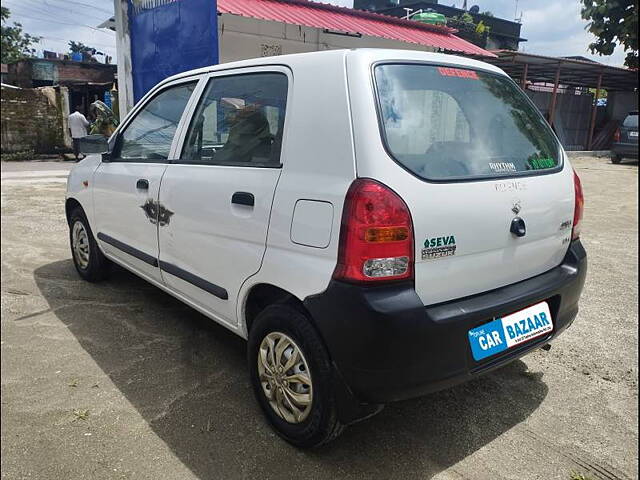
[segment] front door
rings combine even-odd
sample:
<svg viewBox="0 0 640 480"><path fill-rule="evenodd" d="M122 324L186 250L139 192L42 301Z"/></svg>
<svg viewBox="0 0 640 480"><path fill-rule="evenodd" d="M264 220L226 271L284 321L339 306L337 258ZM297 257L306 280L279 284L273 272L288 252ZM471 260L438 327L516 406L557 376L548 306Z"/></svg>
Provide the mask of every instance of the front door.
<svg viewBox="0 0 640 480"><path fill-rule="evenodd" d="M273 196L280 173L280 149L284 127L284 118L289 78L286 69L269 69L259 68L250 73L214 75L210 78L187 130L180 158L169 165L164 175L160 192L160 205L171 212L171 221L159 228L160 265L165 283L223 323L235 328L237 295L244 281L259 270L265 249Z"/></svg>
<svg viewBox="0 0 640 480"><path fill-rule="evenodd" d="M197 81L191 80L162 90L137 111L116 136L114 148L109 160L101 164L94 175L93 186L95 220L94 231L104 252L138 273L154 280L162 281L158 266L158 247L157 234L158 226L166 220L158 206L158 197L161 179L167 167L175 133L189 99L195 88Z"/></svg>

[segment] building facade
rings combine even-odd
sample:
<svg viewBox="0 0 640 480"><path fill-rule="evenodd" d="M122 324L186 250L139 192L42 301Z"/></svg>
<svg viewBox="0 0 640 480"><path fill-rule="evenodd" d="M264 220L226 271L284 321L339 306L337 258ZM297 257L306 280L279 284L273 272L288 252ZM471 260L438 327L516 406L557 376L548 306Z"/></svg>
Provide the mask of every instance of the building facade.
<svg viewBox="0 0 640 480"><path fill-rule="evenodd" d="M424 11L430 9L447 17L449 25L459 30L457 35L464 39L489 50L505 49L510 50L518 50L520 43L527 40L520 37L521 29L521 23L500 18L484 13L482 9L474 4L467 10L438 3L438 0L354 0L354 8L397 17L405 17L409 14L420 10ZM473 19L474 24L466 25L462 22L451 20L460 17L466 13L470 15ZM476 33L476 27L481 21L488 29L488 33L481 35Z"/></svg>

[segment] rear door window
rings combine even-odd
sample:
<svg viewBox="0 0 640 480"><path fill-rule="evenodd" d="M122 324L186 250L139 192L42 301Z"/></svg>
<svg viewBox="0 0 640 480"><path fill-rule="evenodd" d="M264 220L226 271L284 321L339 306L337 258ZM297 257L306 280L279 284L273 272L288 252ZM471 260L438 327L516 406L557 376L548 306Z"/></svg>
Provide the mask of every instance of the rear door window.
<svg viewBox="0 0 640 480"><path fill-rule="evenodd" d="M396 161L416 175L428 180L446 180L518 176L559 169L561 165L560 145L541 114L520 89L507 77L473 70L420 64L383 64L375 67L375 78L381 127L387 150Z"/></svg>

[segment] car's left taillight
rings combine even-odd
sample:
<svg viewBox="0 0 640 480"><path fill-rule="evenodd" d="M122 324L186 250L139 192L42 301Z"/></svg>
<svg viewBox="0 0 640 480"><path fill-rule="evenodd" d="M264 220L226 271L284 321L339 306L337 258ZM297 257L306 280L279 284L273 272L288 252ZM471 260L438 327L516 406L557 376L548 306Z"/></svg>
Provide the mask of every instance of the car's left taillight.
<svg viewBox="0 0 640 480"><path fill-rule="evenodd" d="M574 169L573 173L574 175L574 191L575 195L574 208L573 227L572 234L572 240L576 240L580 237L581 225L584 213L584 198L583 191L580 178Z"/></svg>
<svg viewBox="0 0 640 480"><path fill-rule="evenodd" d="M388 187L372 179L356 179L348 190L343 211L337 267L334 272L335 279L359 283L371 283L400 280L413 278L414 262L414 243L412 222L409 210L402 198Z"/></svg>
<svg viewBox="0 0 640 480"><path fill-rule="evenodd" d="M621 138L621 132L619 128L617 128L614 133L613 137L613 141L617 143L620 142Z"/></svg>

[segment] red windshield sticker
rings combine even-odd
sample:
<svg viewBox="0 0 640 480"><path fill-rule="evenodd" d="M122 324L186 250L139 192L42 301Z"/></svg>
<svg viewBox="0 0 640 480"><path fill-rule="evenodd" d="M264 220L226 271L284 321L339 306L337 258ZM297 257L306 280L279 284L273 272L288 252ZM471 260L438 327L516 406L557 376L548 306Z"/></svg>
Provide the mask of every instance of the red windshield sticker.
<svg viewBox="0 0 640 480"><path fill-rule="evenodd" d="M477 80L479 78L476 72L471 70L462 69L446 67L438 67L438 70L441 75L455 77L472 79Z"/></svg>

